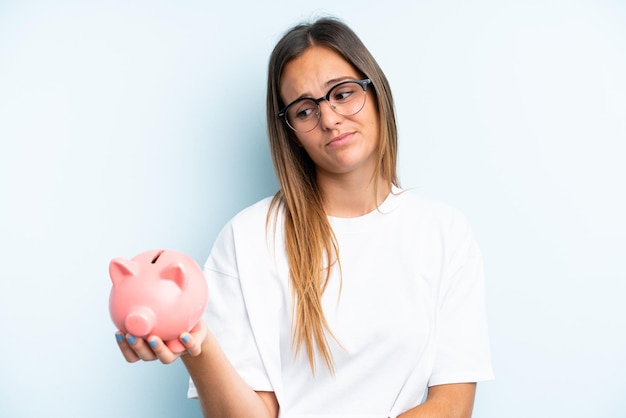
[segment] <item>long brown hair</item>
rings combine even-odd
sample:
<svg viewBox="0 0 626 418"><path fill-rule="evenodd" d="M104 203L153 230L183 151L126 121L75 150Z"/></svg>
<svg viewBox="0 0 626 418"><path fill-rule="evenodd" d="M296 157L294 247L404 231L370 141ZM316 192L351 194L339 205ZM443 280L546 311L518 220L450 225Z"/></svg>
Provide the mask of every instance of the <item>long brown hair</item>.
<svg viewBox="0 0 626 418"><path fill-rule="evenodd" d="M340 263L337 243L323 206L322 197L317 182L315 164L296 140L295 133L278 118L277 114L284 105L279 92L282 70L287 63L303 54L306 49L314 45L325 46L337 52L359 72L364 76L372 80L371 89L377 104L380 130L380 137L378 149L379 164L373 174L374 178L383 177L390 184L399 185L396 172L397 150L397 130L392 95L387 79L373 57L355 33L345 24L334 18L322 18L311 23L296 25L279 40L270 57L268 74L267 97L267 120L269 139L273 163L280 187L273 199L268 216L268 226L272 215L277 216L279 210L283 210L285 242L290 271L290 283L295 304L294 309L293 342L296 355L304 344L312 372L315 372L315 346L330 371L334 371L332 355L328 344L327 333L334 337L327 323L322 307L322 296L329 279L332 266Z"/></svg>

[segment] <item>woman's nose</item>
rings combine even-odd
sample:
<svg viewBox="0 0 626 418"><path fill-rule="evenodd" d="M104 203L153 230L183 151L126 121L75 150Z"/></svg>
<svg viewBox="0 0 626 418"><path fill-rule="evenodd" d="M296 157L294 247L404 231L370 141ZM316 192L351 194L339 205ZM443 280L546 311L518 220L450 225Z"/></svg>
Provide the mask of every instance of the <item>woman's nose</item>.
<svg viewBox="0 0 626 418"><path fill-rule="evenodd" d="M336 112L332 104L326 100L319 103L320 111L320 123L322 126L322 128L328 128L334 126L342 120L343 116Z"/></svg>

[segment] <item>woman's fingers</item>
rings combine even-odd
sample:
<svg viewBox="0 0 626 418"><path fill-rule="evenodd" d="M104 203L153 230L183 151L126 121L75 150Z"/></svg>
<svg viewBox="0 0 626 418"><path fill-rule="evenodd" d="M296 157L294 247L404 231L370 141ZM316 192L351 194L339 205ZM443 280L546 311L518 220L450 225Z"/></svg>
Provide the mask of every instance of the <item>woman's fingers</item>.
<svg viewBox="0 0 626 418"><path fill-rule="evenodd" d="M157 357L150 346L148 342L142 338L136 337L130 334L126 334L126 342L140 359L144 361L152 361L157 359Z"/></svg>
<svg viewBox="0 0 626 418"><path fill-rule="evenodd" d="M133 349L130 345L126 339L125 335L118 330L115 335L119 347L126 361L132 363L140 360L140 358Z"/></svg>
<svg viewBox="0 0 626 418"><path fill-rule="evenodd" d="M206 338L208 334L208 330L204 322L200 321L195 327L188 332L183 333L179 338L180 343L184 346L184 351L180 352L175 352L160 338L156 336L151 336L146 339L141 338L128 334L124 335L121 331L116 331L116 338L119 347L126 361L130 362L159 360L166 365L173 362L182 355L187 354L191 356L198 356L201 352L202 343Z"/></svg>
<svg viewBox="0 0 626 418"><path fill-rule="evenodd" d="M152 351L155 356L161 363L165 364L169 364L175 361L182 353L175 353L159 338L155 336L150 336L148 339L148 343Z"/></svg>
<svg viewBox="0 0 626 418"><path fill-rule="evenodd" d="M157 359L157 357L146 340L129 334L124 334L120 331L116 331L116 339L119 347L125 359L129 362L135 362L139 360L150 361Z"/></svg>
<svg viewBox="0 0 626 418"><path fill-rule="evenodd" d="M146 361L155 361L158 357L152 347L156 343L150 342L142 338L135 337L131 335L127 335L127 340L131 345L131 346L140 358L141 360Z"/></svg>
<svg viewBox="0 0 626 418"><path fill-rule="evenodd" d="M201 321L188 332L184 333L180 336L180 340L186 348L187 354L193 357L198 356L201 352L202 344L206 338L208 333L208 330L204 321Z"/></svg>

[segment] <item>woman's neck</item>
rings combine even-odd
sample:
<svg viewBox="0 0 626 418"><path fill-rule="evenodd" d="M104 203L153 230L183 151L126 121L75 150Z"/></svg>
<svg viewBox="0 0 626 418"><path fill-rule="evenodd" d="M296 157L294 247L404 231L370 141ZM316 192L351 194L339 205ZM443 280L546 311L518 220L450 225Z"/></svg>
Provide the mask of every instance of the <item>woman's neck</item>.
<svg viewBox="0 0 626 418"><path fill-rule="evenodd" d="M336 217L349 218L361 216L371 212L377 208L386 198L391 191L391 188L387 180L380 178L376 182L372 181L366 182L360 181L354 182L326 180L319 184L322 191L324 208L327 215Z"/></svg>

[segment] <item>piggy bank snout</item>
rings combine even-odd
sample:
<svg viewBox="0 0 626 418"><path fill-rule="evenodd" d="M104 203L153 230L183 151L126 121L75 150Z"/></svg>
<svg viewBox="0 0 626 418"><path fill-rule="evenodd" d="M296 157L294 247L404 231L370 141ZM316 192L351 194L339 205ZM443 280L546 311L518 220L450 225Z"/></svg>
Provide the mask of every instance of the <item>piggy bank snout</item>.
<svg viewBox="0 0 626 418"><path fill-rule="evenodd" d="M125 319L125 329L131 334L137 336L147 336L152 330L155 324L155 314L150 308L142 306L141 307L137 307L131 310Z"/></svg>

